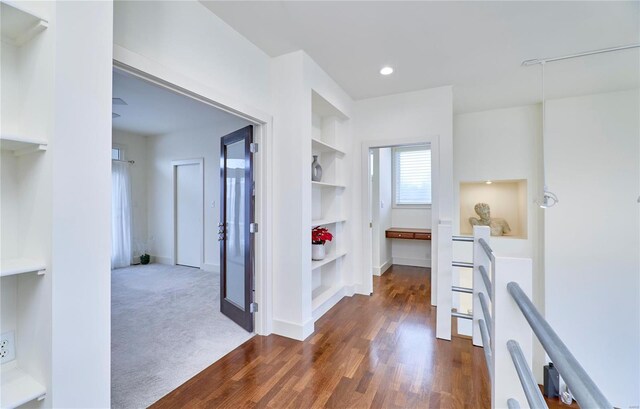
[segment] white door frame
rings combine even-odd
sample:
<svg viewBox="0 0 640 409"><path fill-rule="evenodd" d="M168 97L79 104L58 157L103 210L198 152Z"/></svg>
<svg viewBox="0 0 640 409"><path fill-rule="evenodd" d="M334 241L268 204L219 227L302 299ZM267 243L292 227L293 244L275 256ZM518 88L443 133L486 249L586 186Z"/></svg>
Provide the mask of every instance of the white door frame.
<svg viewBox="0 0 640 409"><path fill-rule="evenodd" d="M272 259L273 214L272 203L273 170L272 153L272 119L271 115L240 100L233 98L168 68L157 62L147 58L114 43L113 54L114 68L120 72L133 76L230 113L251 122L254 126L254 142L260 145L259 153L254 156L254 178L256 190L255 215L255 222L259 223L259 231L255 236L255 261L254 265L255 301L260 305L255 315L255 332L260 335L269 335L272 331L273 318Z"/></svg>
<svg viewBox="0 0 640 409"><path fill-rule="evenodd" d="M199 266L200 270L204 268L204 226L205 222L204 207L204 198L205 194L204 189L204 158L194 158L196 159L175 160L171 162L172 166L173 193L172 210L173 217L172 221L173 225L173 255L172 264L175 265L177 264L178 241L177 234L178 227L177 222L177 202L178 198L177 191L177 170L178 166L191 165L198 165L199 169L200 181L199 186L202 197L201 203L199 203L199 210L202 222L199 228L200 247Z"/></svg>
<svg viewBox="0 0 640 409"><path fill-rule="evenodd" d="M362 185L365 189L363 208L361 212L361 223L364 240L363 257L363 292L371 294L373 292L372 231L370 225L372 209L371 198L371 186L369 153L371 149L412 145L429 145L432 153L432 195L431 218L432 227L431 256L431 278L432 294L436 287L437 273L436 257L433 252L437 252L437 227L439 220L439 204L438 200L440 168L439 153L439 135L428 135L420 138L392 139L367 141L362 142L361 160L362 166Z"/></svg>

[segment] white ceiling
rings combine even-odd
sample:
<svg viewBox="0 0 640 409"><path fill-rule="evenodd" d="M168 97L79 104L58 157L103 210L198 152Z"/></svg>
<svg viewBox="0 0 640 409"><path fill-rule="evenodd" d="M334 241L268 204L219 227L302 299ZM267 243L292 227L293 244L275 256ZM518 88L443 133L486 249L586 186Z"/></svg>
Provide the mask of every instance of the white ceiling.
<svg viewBox="0 0 640 409"><path fill-rule="evenodd" d="M114 129L142 135L158 135L193 129L212 129L223 126L237 124L238 129L250 123L233 115L206 104L124 73L113 71L113 97L122 99L129 105L112 105L112 111L122 116L112 119L112 125Z"/></svg>
<svg viewBox="0 0 640 409"><path fill-rule="evenodd" d="M554 2L518 1L494 2L314 1L201 1L208 8L269 55L276 56L303 48L321 67L355 99L360 99L447 85L454 85L454 108L457 113L534 103L540 101L540 67L521 67L520 63L527 59L558 56L589 50L640 42L640 2ZM556 97L605 90L621 89L638 85L639 52L634 50L609 55L547 65L549 95ZM396 71L386 78L379 75L379 68L390 64Z"/></svg>

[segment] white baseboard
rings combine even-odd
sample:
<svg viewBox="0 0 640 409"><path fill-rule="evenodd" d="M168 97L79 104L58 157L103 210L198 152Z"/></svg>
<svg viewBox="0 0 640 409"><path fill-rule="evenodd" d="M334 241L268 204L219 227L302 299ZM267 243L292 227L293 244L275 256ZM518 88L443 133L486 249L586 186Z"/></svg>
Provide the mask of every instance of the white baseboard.
<svg viewBox="0 0 640 409"><path fill-rule="evenodd" d="M170 257L166 257L153 255L151 258L151 262L159 264L168 265L174 265L173 259ZM217 264L204 263L201 267L202 270L209 272L220 273L220 266Z"/></svg>
<svg viewBox="0 0 640 409"><path fill-rule="evenodd" d="M312 312L313 321L315 322L334 306L345 296L347 292L345 287L344 287L338 291L332 296L320 305L315 308Z"/></svg>
<svg viewBox="0 0 640 409"><path fill-rule="evenodd" d="M354 290L354 294L357 294L369 296L371 295L370 291L368 291L364 285L360 284L357 284L353 286Z"/></svg>
<svg viewBox="0 0 640 409"><path fill-rule="evenodd" d="M431 267L431 261L430 259L426 259L408 258L393 257L392 261L394 263L392 264L402 265L422 267Z"/></svg>
<svg viewBox="0 0 640 409"><path fill-rule="evenodd" d="M303 324L299 324L283 320L273 318L273 333L279 335L293 339L303 341L310 335L314 332L314 320L312 319Z"/></svg>
<svg viewBox="0 0 640 409"><path fill-rule="evenodd" d="M172 258L169 257L165 257L153 255L151 257L151 262L161 264L168 265L172 265L174 264Z"/></svg>
<svg viewBox="0 0 640 409"><path fill-rule="evenodd" d="M345 296L351 297L352 296L356 293L356 286L354 285L345 285L344 288Z"/></svg>
<svg viewBox="0 0 640 409"><path fill-rule="evenodd" d="M378 267L374 267L373 270L373 274L377 276L381 276L382 275L390 268L392 264L392 260L388 260L380 266Z"/></svg>

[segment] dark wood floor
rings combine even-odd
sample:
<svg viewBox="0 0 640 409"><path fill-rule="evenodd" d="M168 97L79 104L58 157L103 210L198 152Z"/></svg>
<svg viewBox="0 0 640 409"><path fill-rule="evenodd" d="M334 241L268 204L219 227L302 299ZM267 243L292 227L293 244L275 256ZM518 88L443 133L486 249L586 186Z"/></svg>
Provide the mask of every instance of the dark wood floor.
<svg viewBox="0 0 640 409"><path fill-rule="evenodd" d="M429 269L403 266L394 266L381 277L374 277L374 294L370 297L358 295L344 298L315 324L315 332L304 343L275 335L254 337L154 404L153 408L317 408L490 408L490 388L482 348L473 347L469 339L455 338L450 342L435 339L435 309L430 304Z"/></svg>

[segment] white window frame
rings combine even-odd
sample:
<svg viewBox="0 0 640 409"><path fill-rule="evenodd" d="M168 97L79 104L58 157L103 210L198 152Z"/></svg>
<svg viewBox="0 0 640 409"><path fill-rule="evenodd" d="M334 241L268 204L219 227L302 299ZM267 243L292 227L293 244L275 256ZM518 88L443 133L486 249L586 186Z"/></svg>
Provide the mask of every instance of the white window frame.
<svg viewBox="0 0 640 409"><path fill-rule="evenodd" d="M392 148L392 162L391 166L392 170L392 208L399 209L429 209L432 207L433 197L431 199L431 203L425 204L400 204L396 203L396 181L397 183L396 174L396 150L406 150L412 148L416 150L431 150L430 145L412 145L406 146L398 146ZM432 181L430 187L433 192L433 180ZM433 157L431 161L431 165L433 168ZM433 170L431 173L433 179L433 175Z"/></svg>
<svg viewBox="0 0 640 409"><path fill-rule="evenodd" d="M119 158L116 160L124 161L126 157L125 152L125 146L121 144L115 143L113 143L112 146L112 150L116 148L119 152Z"/></svg>

